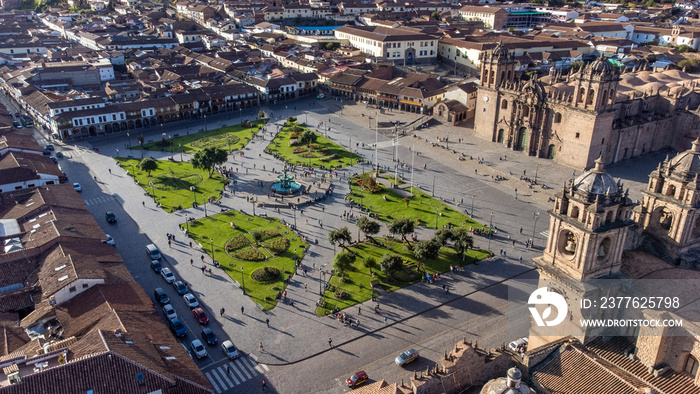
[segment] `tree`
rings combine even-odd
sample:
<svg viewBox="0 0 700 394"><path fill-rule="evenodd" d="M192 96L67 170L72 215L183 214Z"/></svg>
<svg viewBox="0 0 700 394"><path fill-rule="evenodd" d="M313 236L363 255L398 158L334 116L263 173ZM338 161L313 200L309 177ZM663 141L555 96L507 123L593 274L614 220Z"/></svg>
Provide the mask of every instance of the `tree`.
<svg viewBox="0 0 700 394"><path fill-rule="evenodd" d="M382 257L379 263L382 271L388 274L391 274L403 268L403 260L400 255L392 254L387 254Z"/></svg>
<svg viewBox="0 0 700 394"><path fill-rule="evenodd" d="M435 239L428 241L420 241L415 244L412 250L413 255L419 262L419 269L421 269L425 262L429 259L433 259L438 257L439 251L441 246Z"/></svg>
<svg viewBox="0 0 700 394"><path fill-rule="evenodd" d="M452 238L452 230L448 228L441 228L437 230L436 230L434 234L433 238L438 244L442 246L446 245L447 241L451 240Z"/></svg>
<svg viewBox="0 0 700 394"><path fill-rule="evenodd" d="M389 232L395 235L397 234L401 236L404 242L408 244L409 248L411 248L411 244L408 240L406 236L409 234L414 232L414 224L412 220L408 218L399 218L393 220L389 225Z"/></svg>
<svg viewBox="0 0 700 394"><path fill-rule="evenodd" d="M227 153L225 150L215 147L208 147L206 148L195 153L195 154L191 160L192 165L196 168L209 171L209 178L212 178L216 166L220 165L226 162L227 158Z"/></svg>
<svg viewBox="0 0 700 394"><path fill-rule="evenodd" d="M463 228L458 228L453 230L452 235L452 240L454 241L453 248L457 253L462 254L464 262L464 255L468 249L473 247L473 239L470 233L467 229Z"/></svg>
<svg viewBox="0 0 700 394"><path fill-rule="evenodd" d="M655 1L653 0L649 0L644 3L645 8L646 7L653 7L655 3Z"/></svg>
<svg viewBox="0 0 700 394"><path fill-rule="evenodd" d="M345 243L350 244L352 241L351 235L347 227L342 227L342 228L331 230L328 235L328 239L331 244L335 244L338 243L340 247L347 250Z"/></svg>
<svg viewBox="0 0 700 394"><path fill-rule="evenodd" d="M318 138L318 135L314 132L308 129L305 129L301 134L298 139L300 143L307 145L307 147L312 143L316 142Z"/></svg>
<svg viewBox="0 0 700 394"><path fill-rule="evenodd" d="M157 161L151 158L146 158L141 160L139 164L139 168L143 171L148 171L148 175L150 178L151 174L151 171L158 169L158 165Z"/></svg>
<svg viewBox="0 0 700 394"><path fill-rule="evenodd" d="M370 269L370 273L372 269L372 268L376 267L377 263L377 259L371 256L366 256L364 259L363 263L365 267Z"/></svg>
<svg viewBox="0 0 700 394"><path fill-rule="evenodd" d="M376 242L372 236L376 234L380 231L380 224L377 222L370 219L366 216L360 216L356 222L356 225L360 231L364 234L367 239L371 240L371 242L376 243Z"/></svg>
<svg viewBox="0 0 700 394"><path fill-rule="evenodd" d="M265 117L265 112L263 110L259 110L258 114L258 118L262 119L263 118Z"/></svg>
<svg viewBox="0 0 700 394"><path fill-rule="evenodd" d="M436 20L440 20L440 15L442 14L438 11L434 11L431 15L432 18Z"/></svg>
<svg viewBox="0 0 700 394"><path fill-rule="evenodd" d="M341 252L334 257L333 263L333 267L336 272L343 278L345 273L350 270L354 267L352 265L356 258L353 254L346 252Z"/></svg>
<svg viewBox="0 0 700 394"><path fill-rule="evenodd" d="M698 59L694 58L689 58L681 61L677 64L677 67L688 72L696 72L700 63L699 63Z"/></svg>

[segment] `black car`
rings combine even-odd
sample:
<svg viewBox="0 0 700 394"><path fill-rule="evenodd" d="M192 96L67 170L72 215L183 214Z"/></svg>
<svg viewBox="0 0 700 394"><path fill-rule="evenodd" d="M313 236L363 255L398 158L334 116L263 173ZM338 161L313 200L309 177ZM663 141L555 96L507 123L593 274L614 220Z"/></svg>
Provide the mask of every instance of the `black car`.
<svg viewBox="0 0 700 394"><path fill-rule="evenodd" d="M161 287L154 289L154 296L157 301L162 305L168 304L170 302L169 298L166 293Z"/></svg>
<svg viewBox="0 0 700 394"><path fill-rule="evenodd" d="M112 211L107 211L105 215L107 222L111 223L115 223L117 220L116 216L115 215Z"/></svg>
<svg viewBox="0 0 700 394"><path fill-rule="evenodd" d="M175 319L170 320L169 324L170 328L176 336L180 337L184 337L187 335L187 331L184 325L178 318L173 318Z"/></svg>
<svg viewBox="0 0 700 394"><path fill-rule="evenodd" d="M56 157L58 158L62 158L63 156L62 152L56 152Z"/></svg>
<svg viewBox="0 0 700 394"><path fill-rule="evenodd" d="M51 144L47 144L49 145L46 145L45 149L48 151L54 151L55 149L55 147Z"/></svg>
<svg viewBox="0 0 700 394"><path fill-rule="evenodd" d="M52 152L51 154L51 151L46 150L41 153L45 156L51 156Z"/></svg>
<svg viewBox="0 0 700 394"><path fill-rule="evenodd" d="M211 329L207 327L206 327L202 329L201 334L202 339L209 345L214 345L217 343L217 339L215 335Z"/></svg>
<svg viewBox="0 0 700 394"><path fill-rule="evenodd" d="M152 260L151 263L151 267L156 273L160 273L160 272L162 268L162 264L157 260Z"/></svg>

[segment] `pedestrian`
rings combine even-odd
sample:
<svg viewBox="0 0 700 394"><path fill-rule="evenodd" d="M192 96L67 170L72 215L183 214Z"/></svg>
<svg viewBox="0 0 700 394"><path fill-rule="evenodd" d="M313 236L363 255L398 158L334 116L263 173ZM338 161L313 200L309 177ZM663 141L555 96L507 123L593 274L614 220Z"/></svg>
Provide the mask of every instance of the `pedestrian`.
<svg viewBox="0 0 700 394"><path fill-rule="evenodd" d="M523 231L523 229L521 226L519 231L521 235Z"/></svg>
<svg viewBox="0 0 700 394"><path fill-rule="evenodd" d="M259 351L262 352L264 351L263 345L261 341L259 344Z"/></svg>
<svg viewBox="0 0 700 394"><path fill-rule="evenodd" d="M201 269L204 275L206 272L206 266L203 265L201 268Z"/></svg>
<svg viewBox="0 0 700 394"><path fill-rule="evenodd" d="M358 315L361 315L361 307L358 307Z"/></svg>
<svg viewBox="0 0 700 394"><path fill-rule="evenodd" d="M108 169L110 176L111 174L111 169Z"/></svg>
<svg viewBox="0 0 700 394"><path fill-rule="evenodd" d="M329 338L328 343L330 348L332 348L332 338Z"/></svg>
<svg viewBox="0 0 700 394"><path fill-rule="evenodd" d="M145 208L145 201L142 201L142 204Z"/></svg>
<svg viewBox="0 0 700 394"><path fill-rule="evenodd" d="M170 240L169 239L168 244L171 249L172 245L171 247L172 241Z"/></svg>
<svg viewBox="0 0 700 394"><path fill-rule="evenodd" d="M241 313L244 314L244 306L241 306Z"/></svg>
<svg viewBox="0 0 700 394"><path fill-rule="evenodd" d="M231 374L231 370L230 365L227 365L227 375L230 375Z"/></svg>
<svg viewBox="0 0 700 394"><path fill-rule="evenodd" d="M204 256L203 255L199 256L201 257L201 261L204 262Z"/></svg>
<svg viewBox="0 0 700 394"><path fill-rule="evenodd" d="M269 329L270 327L269 322L269 318L266 319L266 324Z"/></svg>
<svg viewBox="0 0 700 394"><path fill-rule="evenodd" d="M387 324L387 317L384 317L384 324Z"/></svg>
<svg viewBox="0 0 700 394"><path fill-rule="evenodd" d="M193 259L190 259L191 264L193 267L194 261Z"/></svg>
<svg viewBox="0 0 700 394"><path fill-rule="evenodd" d="M266 382L264 379L262 382L262 390L265 391L266 391Z"/></svg>
<svg viewBox="0 0 700 394"><path fill-rule="evenodd" d="M307 292L307 284L304 284L305 292Z"/></svg>
<svg viewBox="0 0 700 394"><path fill-rule="evenodd" d="M190 241L189 244L190 248L192 248L192 241Z"/></svg>
<svg viewBox="0 0 700 394"><path fill-rule="evenodd" d="M220 310L220 316L223 316L225 312L225 308L222 307Z"/></svg>

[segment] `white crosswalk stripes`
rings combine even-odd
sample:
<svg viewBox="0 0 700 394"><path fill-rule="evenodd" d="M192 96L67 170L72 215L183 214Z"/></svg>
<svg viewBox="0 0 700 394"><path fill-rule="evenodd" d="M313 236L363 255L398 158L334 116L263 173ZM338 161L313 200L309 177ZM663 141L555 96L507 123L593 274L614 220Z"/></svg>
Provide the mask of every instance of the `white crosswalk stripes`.
<svg viewBox="0 0 700 394"><path fill-rule="evenodd" d="M100 196L102 197L98 197L85 200L86 205L92 205L104 203L109 202L114 200L114 196Z"/></svg>
<svg viewBox="0 0 700 394"><path fill-rule="evenodd" d="M217 394L226 392L258 375L262 375L266 371L270 370L265 364L257 364L254 360L247 357L242 357L235 360L224 363L213 369L205 373L205 375L214 388Z"/></svg>
<svg viewBox="0 0 700 394"><path fill-rule="evenodd" d="M549 231L547 230L540 232L541 235L546 238L548 237Z"/></svg>

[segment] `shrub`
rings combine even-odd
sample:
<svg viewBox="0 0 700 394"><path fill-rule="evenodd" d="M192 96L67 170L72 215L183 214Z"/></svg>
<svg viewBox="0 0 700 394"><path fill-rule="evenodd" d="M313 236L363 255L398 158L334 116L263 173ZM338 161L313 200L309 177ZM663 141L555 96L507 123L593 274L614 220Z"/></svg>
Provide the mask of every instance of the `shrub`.
<svg viewBox="0 0 700 394"><path fill-rule="evenodd" d="M265 255L256 248L251 246L243 248L235 250L231 254L231 256L238 259L248 261L261 261L265 260Z"/></svg>
<svg viewBox="0 0 700 394"><path fill-rule="evenodd" d="M279 269L272 267L264 267L256 269L251 275L251 278L259 282L268 282L276 279L279 277L280 273Z"/></svg>
<svg viewBox="0 0 700 394"><path fill-rule="evenodd" d="M284 237L279 237L268 240L263 243L263 246L271 252L276 255L281 253L285 251L289 246L289 241Z"/></svg>
<svg viewBox="0 0 700 394"><path fill-rule="evenodd" d="M348 293L345 291L341 289L337 289L334 293L335 298L338 299L343 299L348 297Z"/></svg>

